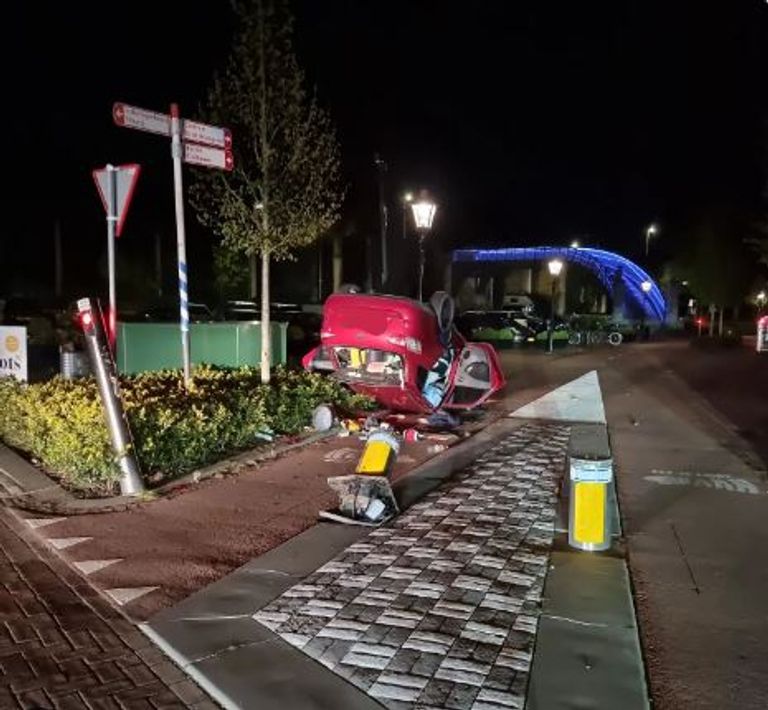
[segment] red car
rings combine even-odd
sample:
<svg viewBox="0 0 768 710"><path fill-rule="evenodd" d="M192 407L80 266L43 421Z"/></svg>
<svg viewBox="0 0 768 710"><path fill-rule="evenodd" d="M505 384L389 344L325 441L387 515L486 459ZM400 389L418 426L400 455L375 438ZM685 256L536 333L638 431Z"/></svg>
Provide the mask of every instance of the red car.
<svg viewBox="0 0 768 710"><path fill-rule="evenodd" d="M439 409L470 409L479 405L505 386L505 380L495 349L487 343L468 343L453 326L454 303L446 293L435 294L428 305L406 298L392 296L346 293L331 295L324 305L320 344L301 360L305 369L330 372L357 392L371 396L384 408L398 412L431 413Z"/></svg>

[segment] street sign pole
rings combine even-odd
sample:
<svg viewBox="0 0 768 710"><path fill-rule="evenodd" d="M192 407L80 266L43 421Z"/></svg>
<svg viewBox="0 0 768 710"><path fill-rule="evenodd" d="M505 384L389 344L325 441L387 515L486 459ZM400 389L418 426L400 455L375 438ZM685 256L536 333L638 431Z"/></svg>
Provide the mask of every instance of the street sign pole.
<svg viewBox="0 0 768 710"><path fill-rule="evenodd" d="M190 348L188 298L188 279L183 198L181 124L178 105L174 103L171 107L171 130L176 224L177 238L178 273L180 304L180 323L184 380L187 386L191 381L190 369Z"/></svg>
<svg viewBox="0 0 768 710"><path fill-rule="evenodd" d="M234 166L231 132L226 128L180 119L178 104L171 104L170 116L122 103L114 103L113 108L113 119L116 125L169 137L171 142L173 165L180 307L180 326L184 380L186 387L191 383L189 318L188 299L188 278L183 197L182 162L200 166L231 171Z"/></svg>
<svg viewBox="0 0 768 710"><path fill-rule="evenodd" d="M114 353L116 330L116 279L115 256L115 234L118 217L117 212L117 182L116 175L118 168L107 163L107 213L108 263L109 298L108 329L108 343Z"/></svg>

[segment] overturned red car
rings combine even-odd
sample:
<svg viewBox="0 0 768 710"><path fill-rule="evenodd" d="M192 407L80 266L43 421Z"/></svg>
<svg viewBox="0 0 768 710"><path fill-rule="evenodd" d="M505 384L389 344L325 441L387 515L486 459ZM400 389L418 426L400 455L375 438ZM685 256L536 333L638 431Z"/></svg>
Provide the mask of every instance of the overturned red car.
<svg viewBox="0 0 768 710"><path fill-rule="evenodd" d="M324 305L320 344L302 359L304 369L329 372L357 392L371 396L384 408L394 411L416 413L431 413L437 410L465 410L477 407L506 385L495 349L487 343L467 342L453 326L454 304L448 293L437 292L428 305L405 297L351 293L341 293L330 296Z"/></svg>

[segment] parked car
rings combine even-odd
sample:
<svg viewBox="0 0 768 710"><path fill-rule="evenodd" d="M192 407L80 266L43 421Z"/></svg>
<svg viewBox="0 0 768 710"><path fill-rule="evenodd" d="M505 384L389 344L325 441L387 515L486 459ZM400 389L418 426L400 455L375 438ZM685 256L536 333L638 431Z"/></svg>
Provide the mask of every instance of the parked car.
<svg viewBox="0 0 768 710"><path fill-rule="evenodd" d="M383 407L394 411L428 413L441 409L470 409L480 405L505 386L505 380L495 349L487 343L468 343L453 325L454 303L446 293L435 294L428 305L402 297L348 293L339 293L329 297L324 305L320 345L305 355L302 362L306 369L329 372L357 392L371 396Z"/></svg>
<svg viewBox="0 0 768 710"><path fill-rule="evenodd" d="M138 320L145 322L179 322L180 314L178 306L164 304L151 307L138 315ZM214 316L210 308L205 303L189 302L188 307L190 322L196 323L209 322L214 321Z"/></svg>
<svg viewBox="0 0 768 710"><path fill-rule="evenodd" d="M468 311L461 314L457 319L456 325L460 332L468 339L474 341L490 341L498 348L534 343L536 332L526 325L526 319L511 311Z"/></svg>

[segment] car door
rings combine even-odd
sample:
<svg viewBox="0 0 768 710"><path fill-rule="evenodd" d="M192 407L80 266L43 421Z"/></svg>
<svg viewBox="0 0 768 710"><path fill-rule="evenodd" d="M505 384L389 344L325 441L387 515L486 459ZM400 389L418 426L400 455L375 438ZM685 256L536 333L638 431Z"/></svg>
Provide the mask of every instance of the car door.
<svg viewBox="0 0 768 710"><path fill-rule="evenodd" d="M443 403L444 408L455 409L469 409L479 406L493 394L503 388L506 383L496 350L489 343L481 343L473 342L464 344L456 364L451 373L451 389Z"/></svg>

